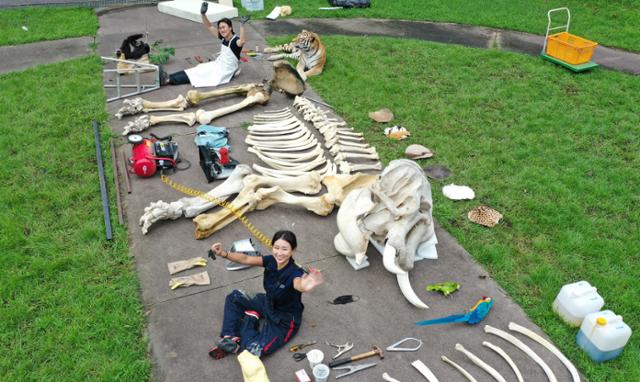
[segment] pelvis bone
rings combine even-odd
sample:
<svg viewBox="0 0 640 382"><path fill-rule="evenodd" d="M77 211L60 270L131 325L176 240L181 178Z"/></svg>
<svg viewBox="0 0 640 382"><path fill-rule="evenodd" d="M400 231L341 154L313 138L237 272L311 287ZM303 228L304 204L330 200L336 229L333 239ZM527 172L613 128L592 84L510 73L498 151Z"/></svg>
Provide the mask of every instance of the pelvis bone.
<svg viewBox="0 0 640 382"><path fill-rule="evenodd" d="M417 296L409 283L408 272L413 269L415 254L421 244L431 239L434 234L432 215L432 197L430 185L422 170L415 162L403 158L391 162L380 175L380 179L370 186L357 189L347 195L338 212L337 221L339 232L334 239L334 245L337 251L346 256L354 257L357 263L361 263L364 259L370 238L382 243L386 243L383 255L383 264L388 271L395 274L404 297L417 308L428 308Z"/></svg>

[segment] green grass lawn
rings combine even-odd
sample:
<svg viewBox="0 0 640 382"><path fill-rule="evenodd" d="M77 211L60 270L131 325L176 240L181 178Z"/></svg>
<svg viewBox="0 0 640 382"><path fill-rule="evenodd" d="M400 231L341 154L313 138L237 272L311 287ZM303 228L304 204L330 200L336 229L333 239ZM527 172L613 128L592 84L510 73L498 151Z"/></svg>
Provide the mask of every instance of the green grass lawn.
<svg viewBox="0 0 640 382"><path fill-rule="evenodd" d="M106 241L91 119L106 121L101 65L97 57L87 57L0 76L0 96L3 106L0 116L0 168L3 178L0 187L0 281L0 295L2 306L0 313L0 347L4 350L0 362L0 381L42 380L47 381L92 381L96 380L139 381L148 379L150 367L146 354L143 313L139 298L139 286L132 260L129 256L126 230L115 222L114 241ZM103 127L102 143L107 175L112 175L107 127ZM115 203L111 202L111 212L116 215ZM110 186L110 198L114 200L114 188Z"/></svg>
<svg viewBox="0 0 640 382"><path fill-rule="evenodd" d="M640 244L637 237L640 230L640 170L640 77L604 70L578 75L536 57L494 50L482 50L409 40L378 38L355 38L324 36L329 58L323 75L310 78L310 84L353 128L364 133L370 144L375 145L385 162L402 157L406 147L413 143L423 144L435 152L435 158L419 160L421 165L444 164L455 173L446 183L466 184L475 189L477 197L474 201L454 202L441 195L442 182L432 182L435 218L484 266L572 361L593 381L640 381L640 341L634 335L620 359L602 364L594 364L575 345L576 330L567 327L551 310L551 304L562 285L584 279L597 286L606 303L605 307L621 315L632 328L640 328L639 278ZM367 112L388 106L396 116L392 124L401 124L412 132L411 138L402 142L387 140L382 128L391 124L376 124L368 118ZM482 203L503 212L504 220L492 230L467 221L467 212ZM270 40L271 44L283 43L288 38Z"/></svg>
<svg viewBox="0 0 640 382"><path fill-rule="evenodd" d="M446 1L436 0L372 0L370 8L336 10L332 11L322 11L317 8L330 6L328 0L293 0L286 3L292 6L293 13L290 17L302 18L309 17L324 17L339 18L360 17L436 21L485 26L528 32L544 36L547 25L547 10L565 6L570 8L572 15L570 32L607 46L613 46L640 52L640 7L638 1L630 0L607 1L603 0L535 0L525 1L499 0L495 1L461 0L450 0ZM255 14L256 18L264 17L277 5L283 5L280 0L264 0L265 10ZM244 13L239 0L234 3Z"/></svg>
<svg viewBox="0 0 640 382"><path fill-rule="evenodd" d="M19 7L21 8L0 9L0 46L7 45L14 45L49 40L53 40L83 36L95 36L98 26L98 20L92 8L36 7ZM27 28L26 32L23 27Z"/></svg>

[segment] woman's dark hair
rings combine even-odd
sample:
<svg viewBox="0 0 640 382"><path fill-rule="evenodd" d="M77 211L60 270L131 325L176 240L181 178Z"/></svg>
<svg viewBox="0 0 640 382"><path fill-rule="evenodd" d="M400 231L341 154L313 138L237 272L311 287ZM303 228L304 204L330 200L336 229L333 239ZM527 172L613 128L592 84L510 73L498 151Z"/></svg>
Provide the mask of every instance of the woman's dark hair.
<svg viewBox="0 0 640 382"><path fill-rule="evenodd" d="M224 23L228 25L228 26L231 30L231 35L235 34L234 29L233 31L232 21L228 18L221 18L217 23L218 28L220 24L220 23ZM223 39L218 30L217 35L219 39Z"/></svg>
<svg viewBox="0 0 640 382"><path fill-rule="evenodd" d="M293 232L286 230L282 230L275 233L272 240L272 245L274 245L276 241L281 239L288 242L291 246L292 250L295 250L297 246L297 240L295 235Z"/></svg>

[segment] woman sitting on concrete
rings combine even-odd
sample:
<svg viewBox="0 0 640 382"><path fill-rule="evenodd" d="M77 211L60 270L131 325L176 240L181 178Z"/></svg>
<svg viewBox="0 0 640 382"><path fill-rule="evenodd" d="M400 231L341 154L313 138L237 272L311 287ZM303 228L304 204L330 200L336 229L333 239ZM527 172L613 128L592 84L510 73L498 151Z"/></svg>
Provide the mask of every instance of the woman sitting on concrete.
<svg viewBox="0 0 640 382"><path fill-rule="evenodd" d="M234 33L231 20L227 18L219 20L216 28L211 24L206 15L207 7L206 2L204 2L201 9L201 13L202 21L209 31L222 40L221 50L219 56L213 61L200 64L193 68L188 69L171 74L167 77L166 73L161 70L161 85L176 85L189 83L195 87L210 87L228 83L239 70L239 62L241 50L245 43L245 37L244 24L250 19L246 15L240 19L241 26L239 36Z"/></svg>
<svg viewBox="0 0 640 382"><path fill-rule="evenodd" d="M223 358L227 353L235 353L244 349L259 357L270 354L290 341L300 328L304 307L301 300L302 293L310 291L323 282L324 278L320 271L309 267L308 274L294 262L293 257L297 244L296 235L290 231L278 231L272 238L272 255L262 256L250 256L240 253L223 251L221 243L212 244L211 250L217 255L241 264L265 267L263 285L266 293L251 295L242 290L234 290L226 297L223 322L220 338L216 346L208 352L215 359Z"/></svg>

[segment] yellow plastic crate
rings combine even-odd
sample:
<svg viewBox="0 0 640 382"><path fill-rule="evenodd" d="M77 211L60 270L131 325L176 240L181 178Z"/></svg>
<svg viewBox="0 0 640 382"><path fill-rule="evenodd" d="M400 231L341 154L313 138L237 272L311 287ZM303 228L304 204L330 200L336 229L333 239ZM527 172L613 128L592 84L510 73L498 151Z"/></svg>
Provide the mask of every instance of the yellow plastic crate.
<svg viewBox="0 0 640 382"><path fill-rule="evenodd" d="M590 61L593 54L593 52L598 44L567 32L562 32L548 36L547 43L546 54L550 56L558 59L573 65L577 65L586 63Z"/></svg>

